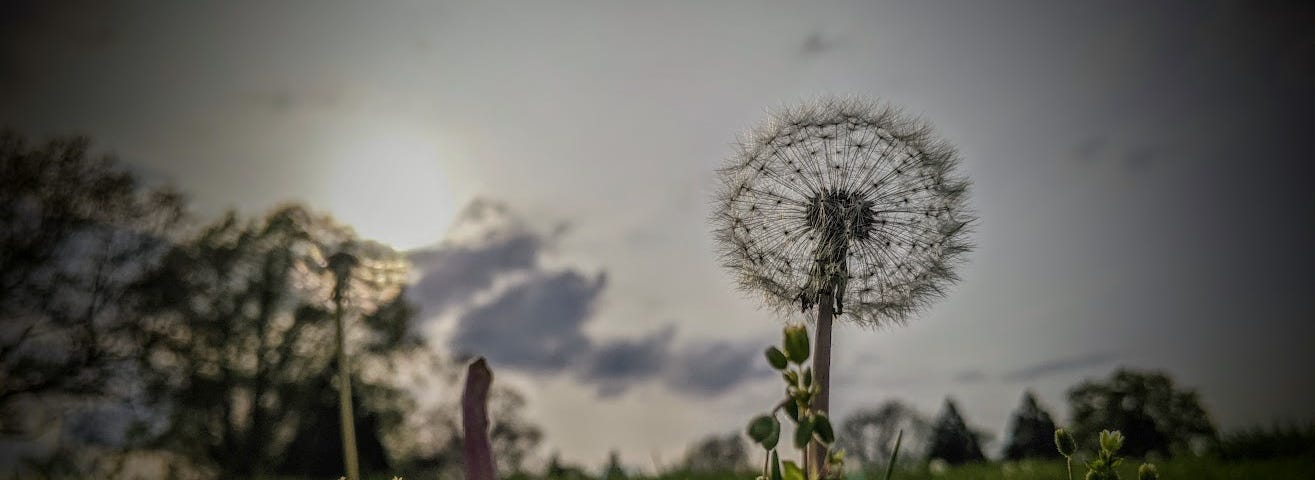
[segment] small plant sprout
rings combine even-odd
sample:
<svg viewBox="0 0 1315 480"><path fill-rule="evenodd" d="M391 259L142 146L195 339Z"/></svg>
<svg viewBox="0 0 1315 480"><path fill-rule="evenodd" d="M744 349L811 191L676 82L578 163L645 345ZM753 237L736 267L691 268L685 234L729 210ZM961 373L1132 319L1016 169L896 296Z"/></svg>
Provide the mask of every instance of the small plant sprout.
<svg viewBox="0 0 1315 480"><path fill-rule="evenodd" d="M713 223L723 263L734 272L741 288L763 297L768 306L787 312L816 310L813 382L820 390L811 407L818 412L828 412L832 323L835 316L869 328L901 323L939 297L958 278L954 269L970 249L968 226L975 220L965 205L968 182L954 171L960 158L952 147L935 137L926 123L904 117L891 107L864 100L831 98L774 112L770 119L742 137L738 148L720 171L722 186ZM822 445L813 445L811 458L822 458Z"/></svg>
<svg viewBox="0 0 1315 480"><path fill-rule="evenodd" d="M1055 444L1059 453L1065 458L1068 475L1069 480L1072 480L1072 457L1075 453L1077 448L1075 440L1070 432L1063 428L1055 429L1054 439L1055 437Z"/></svg>
<svg viewBox="0 0 1315 480"><path fill-rule="evenodd" d="M1102 430L1099 435L1097 456L1086 463L1088 470L1084 480L1116 480L1120 478L1117 468L1124 460L1116 455L1124 443L1124 436L1118 431ZM1072 435L1065 429L1060 428L1055 431L1055 442L1060 454L1065 457L1068 468L1068 478L1072 480L1072 470L1071 466L1072 458L1076 451L1076 443ZM1153 464L1143 463L1137 470L1138 480L1158 480L1159 476L1156 468Z"/></svg>
<svg viewBox="0 0 1315 480"><path fill-rule="evenodd" d="M781 424L777 417L778 412L784 411L787 418L795 424L792 440L795 447L804 452L812 442L821 445L832 474L839 477L843 464L843 451L830 449L835 441L834 431L828 416L814 407L821 390L815 381L812 371L806 363L810 355L809 339L805 327L793 324L784 328L782 347L770 346L765 353L766 360L773 369L780 371L786 386L786 396L768 413L754 418L747 426L747 433L751 440L765 450L766 460L760 480L794 480L817 479L820 475L817 468L801 467L793 461L781 461L776 448L780 440Z"/></svg>

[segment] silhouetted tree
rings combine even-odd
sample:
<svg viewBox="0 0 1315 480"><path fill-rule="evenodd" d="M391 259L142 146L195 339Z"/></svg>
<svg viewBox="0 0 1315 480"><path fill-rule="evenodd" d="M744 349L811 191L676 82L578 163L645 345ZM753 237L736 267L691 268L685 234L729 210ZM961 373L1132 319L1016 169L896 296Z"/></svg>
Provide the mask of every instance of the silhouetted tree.
<svg viewBox="0 0 1315 480"><path fill-rule="evenodd" d="M126 386L124 362L131 358L132 286L136 278L158 260L170 244L165 235L183 220L183 198L169 189L147 187L111 157L88 153L89 141L81 137L57 138L41 144L30 144L14 131L0 131L0 433L11 435L28 435L73 400L102 399L120 394Z"/></svg>
<svg viewBox="0 0 1315 480"><path fill-rule="evenodd" d="M1141 457L1152 452L1168 455L1174 452L1202 449L1215 440L1216 430L1209 416L1201 405L1196 391L1177 388L1165 373L1118 369L1107 381L1085 381L1069 391L1069 399L1073 420L1072 430L1080 443L1093 444L1099 431L1105 429L1122 431L1126 439L1122 452L1134 457Z"/></svg>
<svg viewBox="0 0 1315 480"><path fill-rule="evenodd" d="M287 206L259 220L243 222L233 213L168 252L159 268L143 281L140 368L149 405L169 418L150 436L154 444L183 454L199 463L214 465L227 475L246 476L272 471L303 429L322 430L320 412L336 398L337 386L332 379L340 368L348 368L355 383L361 386L360 403L371 404L377 415L356 418L380 422L360 436L377 436L398 422L401 414L384 415L409 409L411 398L389 384L386 374L400 361L423 346L408 326L414 310L402 297L404 258L386 246L357 240L351 230L297 206ZM370 276L352 282L342 294L358 319L349 323L347 334L353 362L345 367L335 360L332 313L335 279L326 259L349 243L361 263L381 266Z"/></svg>
<svg viewBox="0 0 1315 480"><path fill-rule="evenodd" d="M985 460L977 434L968 427L959 412L955 403L952 399L947 398L941 413L935 421L932 430L932 436L927 455L929 459L941 459L952 465L983 461Z"/></svg>
<svg viewBox="0 0 1315 480"><path fill-rule="evenodd" d="M561 459L559 453L554 453L551 457L547 466L545 476L551 480L584 480L589 478L582 468L564 463Z"/></svg>
<svg viewBox="0 0 1315 480"><path fill-rule="evenodd" d="M621 465L619 453L615 450L610 450L608 458L608 462L604 469L602 478L605 480L623 480L627 478L627 475L623 466Z"/></svg>
<svg viewBox="0 0 1315 480"><path fill-rule="evenodd" d="M739 432L732 432L724 435L710 435L699 440L688 449L682 465L686 470L696 472L718 472L739 471L749 467L749 459L744 440Z"/></svg>
<svg viewBox="0 0 1315 480"><path fill-rule="evenodd" d="M1026 391L1023 396L1021 404L1012 416L1008 442L1003 453L1004 458L1008 460L1018 460L1028 458L1059 458L1058 453L1054 444L1054 434L1056 426L1050 414L1038 404L1035 395L1030 391Z"/></svg>
<svg viewBox="0 0 1315 480"><path fill-rule="evenodd" d="M846 451L846 464L854 464L870 469L885 465L890 459L897 436L903 431L900 457L906 459L921 457L930 432L930 425L926 419L914 409L896 400L891 400L875 408L858 410L849 416L842 422L837 438L840 447Z"/></svg>

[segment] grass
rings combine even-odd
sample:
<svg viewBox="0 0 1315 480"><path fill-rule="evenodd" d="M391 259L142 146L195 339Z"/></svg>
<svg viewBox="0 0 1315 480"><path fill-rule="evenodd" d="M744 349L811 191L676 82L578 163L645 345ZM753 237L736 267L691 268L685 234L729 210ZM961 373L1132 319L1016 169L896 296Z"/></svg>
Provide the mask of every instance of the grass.
<svg viewBox="0 0 1315 480"><path fill-rule="evenodd" d="M1155 462L1161 479L1168 480L1296 480L1313 478L1311 472L1315 472L1315 458L1286 458L1288 459L1227 462L1211 459L1186 459ZM927 469L913 470L896 470L893 479L899 480L1067 480L1064 463L1060 461L1036 461L1013 463L988 463L951 467L935 474ZM753 480L760 472L753 471L737 473L704 473L672 472L650 477L630 477L630 480L711 480L730 479ZM851 472L846 478L854 480L884 480L884 469L862 472ZM1118 468L1121 479L1135 480L1140 462L1129 460ZM1074 480L1081 480L1086 472L1085 466L1074 462Z"/></svg>

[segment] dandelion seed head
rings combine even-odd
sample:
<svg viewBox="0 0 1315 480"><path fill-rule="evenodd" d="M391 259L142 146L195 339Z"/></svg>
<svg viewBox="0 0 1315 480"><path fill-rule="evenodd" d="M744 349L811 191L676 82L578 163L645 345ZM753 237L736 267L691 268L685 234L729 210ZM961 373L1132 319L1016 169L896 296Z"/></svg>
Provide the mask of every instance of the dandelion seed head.
<svg viewBox="0 0 1315 480"><path fill-rule="evenodd" d="M908 118L887 105L856 98L825 98L772 112L768 120L743 135L720 172L722 182L713 219L719 252L743 289L763 296L769 306L786 311L809 310L825 294L830 294L839 317L867 327L901 322L943 294L958 278L954 270L972 248L967 235L974 218L966 205L967 181L955 172L959 156L953 148L935 137L926 122Z"/></svg>

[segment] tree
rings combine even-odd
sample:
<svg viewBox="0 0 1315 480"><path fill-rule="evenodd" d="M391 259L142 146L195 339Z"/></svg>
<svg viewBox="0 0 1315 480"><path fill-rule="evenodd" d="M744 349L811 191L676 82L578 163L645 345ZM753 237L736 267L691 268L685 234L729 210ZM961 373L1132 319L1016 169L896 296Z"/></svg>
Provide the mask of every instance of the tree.
<svg viewBox="0 0 1315 480"><path fill-rule="evenodd" d="M169 246L168 233L183 221L183 197L169 189L147 187L109 155L91 155L86 137L60 137L41 144L30 144L14 131L0 131L0 433L26 436L42 426L42 422L75 401L102 399L120 394L128 370L123 365L131 356L132 285L137 277L152 266Z"/></svg>
<svg viewBox="0 0 1315 480"><path fill-rule="evenodd" d="M1039 405L1032 391L1026 391L1023 396L1021 404L1012 416L1009 437L1009 441L1004 450L1003 455L1006 460L1019 460L1027 458L1058 458L1058 453L1054 444L1054 434L1056 426L1050 414Z"/></svg>
<svg viewBox="0 0 1315 480"><path fill-rule="evenodd" d="M1104 429L1121 431L1127 440L1123 452L1133 457L1141 457L1153 452L1166 455L1179 451L1192 451L1205 447L1216 439L1216 429L1209 416L1201 405L1197 391L1178 388L1169 376L1161 372L1118 369L1105 381L1085 381L1069 391L1070 408L1073 416L1073 432L1079 442L1087 443L1094 442L1098 432Z"/></svg>
<svg viewBox="0 0 1315 480"><path fill-rule="evenodd" d="M414 310L403 298L402 256L385 246L356 239L350 229L298 206L285 206L260 219L242 222L233 212L167 253L160 266L141 282L143 318L138 333L139 367L148 405L168 418L150 434L147 444L166 448L232 476L250 476L273 471L288 451L307 429L323 431L320 417L307 418L324 407L342 386L332 379L344 368L361 390L357 398L376 407L374 431L360 434L376 436L400 421L400 412L410 407L410 397L389 382L389 372L423 345L409 326ZM339 286L327 259L349 244L362 264L385 266L359 281ZM343 366L335 355L334 303L339 293L357 320L349 323L346 335L353 362ZM357 423L371 417L358 414Z"/></svg>
<svg viewBox="0 0 1315 480"><path fill-rule="evenodd" d="M952 465L983 461L985 458L979 443L978 435L969 428L959 413L955 402L951 399L947 398L942 411L934 423L932 431L932 437L928 450L928 459L940 459Z"/></svg>
<svg viewBox="0 0 1315 480"><path fill-rule="evenodd" d="M724 435L710 435L698 441L688 449L682 466L687 470L694 472L721 472L740 471L749 466L749 459L744 440L739 432L732 432Z"/></svg>
<svg viewBox="0 0 1315 480"><path fill-rule="evenodd" d="M608 462L603 471L602 480L624 480L628 477L624 468L621 464L619 453L615 450L610 450L608 458Z"/></svg>
<svg viewBox="0 0 1315 480"><path fill-rule="evenodd" d="M907 459L921 456L920 446L925 445L930 429L929 423L916 410L896 400L891 400L878 407L859 410L847 417L841 424L838 440L840 446L846 453L846 463L855 462L859 465L868 468L875 468L886 463L890 460L897 436L903 431L900 457Z"/></svg>

